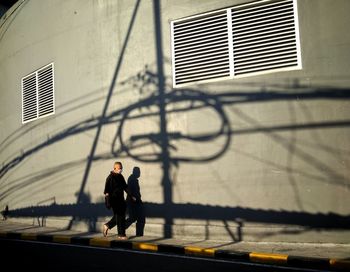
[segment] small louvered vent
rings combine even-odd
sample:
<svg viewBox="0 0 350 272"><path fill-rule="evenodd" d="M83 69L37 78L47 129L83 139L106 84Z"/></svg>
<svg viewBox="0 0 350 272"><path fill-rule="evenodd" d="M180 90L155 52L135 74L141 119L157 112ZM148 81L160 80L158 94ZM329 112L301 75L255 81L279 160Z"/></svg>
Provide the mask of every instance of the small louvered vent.
<svg viewBox="0 0 350 272"><path fill-rule="evenodd" d="M273 1L254 6L232 9L233 54L234 56L234 74L237 75L280 68L291 67L298 65L298 59L295 26L294 17L293 0L284 0L280 1Z"/></svg>
<svg viewBox="0 0 350 272"><path fill-rule="evenodd" d="M215 12L179 20L172 22L173 84L175 88L187 84L215 79L222 79L233 78L237 76L248 75L286 70L301 69L301 61L298 35L296 0L267 0L247 3Z"/></svg>
<svg viewBox="0 0 350 272"><path fill-rule="evenodd" d="M173 23L173 39L174 61L174 73L176 85L210 79L230 76L228 31L227 27L227 12L225 10L220 12L183 21Z"/></svg>
<svg viewBox="0 0 350 272"><path fill-rule="evenodd" d="M46 66L27 76L22 79L22 122L25 123L54 113L54 91L53 68L53 63Z"/></svg>

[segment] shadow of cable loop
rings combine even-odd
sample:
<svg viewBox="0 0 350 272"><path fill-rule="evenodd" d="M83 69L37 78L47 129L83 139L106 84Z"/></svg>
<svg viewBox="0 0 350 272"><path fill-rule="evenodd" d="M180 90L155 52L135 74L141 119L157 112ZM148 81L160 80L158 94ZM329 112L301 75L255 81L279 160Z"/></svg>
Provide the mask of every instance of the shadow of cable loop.
<svg viewBox="0 0 350 272"><path fill-rule="evenodd" d="M219 98L212 95L208 95L203 92L192 90L177 90L166 95L167 107L175 109L166 111L166 115L178 114L186 112L189 117L192 114L200 114L199 111L206 110L211 119L207 126L203 126L204 132L191 134L191 123L177 125L178 129L183 131L168 131L166 135L169 143L168 149L172 151L169 158L171 162L176 164L180 162L202 162L214 160L218 158L224 154L228 148L232 140L232 131L228 117L224 110ZM117 157L124 152L130 157L138 161L145 162L162 162L161 151L162 133L155 133L158 127L146 128L151 132L145 133L145 128L138 126L147 120L151 116L156 117L160 113L151 109L153 102L157 100L157 96L154 95L138 103L133 107L129 107L120 120L116 134L112 143L112 154ZM184 156L180 156L175 154L179 148L179 144L187 146L195 147L202 150L201 154L196 154ZM131 135L125 137L124 131L132 131ZM212 148L204 148L213 143ZM167 126L171 125L167 117ZM178 107L174 106L176 104L185 105ZM209 149L211 154L204 154L205 151L209 152ZM136 112L141 110L142 114Z"/></svg>

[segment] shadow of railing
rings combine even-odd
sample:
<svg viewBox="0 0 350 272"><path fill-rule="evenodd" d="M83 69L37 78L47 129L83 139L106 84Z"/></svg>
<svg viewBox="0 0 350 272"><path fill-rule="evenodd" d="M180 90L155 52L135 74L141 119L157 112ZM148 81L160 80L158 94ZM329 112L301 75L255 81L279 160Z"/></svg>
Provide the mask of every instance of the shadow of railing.
<svg viewBox="0 0 350 272"><path fill-rule="evenodd" d="M313 213L279 210L270 210L235 207L227 207L187 203L181 204L171 204L164 208L164 204L159 203L143 202L146 218L164 218L164 213L167 213L172 222L176 219L213 220L223 222L223 229L229 223L237 223L237 233L231 233L227 227L227 235L231 237L232 241L240 241L244 239L244 232L242 228L245 224L254 223L262 223L300 227L299 233L306 232L312 230L317 231L350 230L350 215L341 215L334 213ZM100 228L98 218L109 216L111 212L105 208L105 203L60 204L54 204L43 206L35 206L10 210L10 218L22 217L35 218L64 217L74 217L75 219L85 223L89 231L94 232L100 232ZM285 231L288 232L288 227Z"/></svg>

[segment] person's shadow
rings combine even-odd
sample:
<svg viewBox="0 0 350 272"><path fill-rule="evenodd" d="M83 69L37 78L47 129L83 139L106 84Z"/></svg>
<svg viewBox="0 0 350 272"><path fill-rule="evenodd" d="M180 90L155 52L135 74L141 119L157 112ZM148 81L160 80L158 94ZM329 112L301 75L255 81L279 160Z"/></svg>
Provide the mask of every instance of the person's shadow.
<svg viewBox="0 0 350 272"><path fill-rule="evenodd" d="M129 191L136 199L136 201L132 200L131 197L127 196L127 203L128 217L126 221L126 228L130 227L130 225L136 222L136 236L144 236L145 218L145 214L143 205L141 197L139 182L139 178L141 174L139 167L134 167L132 173L129 177L127 182Z"/></svg>

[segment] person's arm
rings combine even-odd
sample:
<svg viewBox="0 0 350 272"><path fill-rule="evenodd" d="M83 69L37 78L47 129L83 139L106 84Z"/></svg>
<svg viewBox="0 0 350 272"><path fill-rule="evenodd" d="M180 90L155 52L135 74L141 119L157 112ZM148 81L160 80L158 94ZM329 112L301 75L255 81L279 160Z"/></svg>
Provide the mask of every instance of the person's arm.
<svg viewBox="0 0 350 272"><path fill-rule="evenodd" d="M109 195L110 186L110 182L109 175L106 179L104 191L104 195Z"/></svg>

